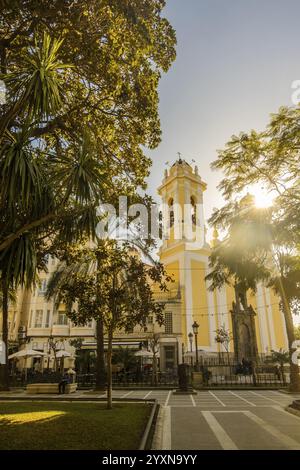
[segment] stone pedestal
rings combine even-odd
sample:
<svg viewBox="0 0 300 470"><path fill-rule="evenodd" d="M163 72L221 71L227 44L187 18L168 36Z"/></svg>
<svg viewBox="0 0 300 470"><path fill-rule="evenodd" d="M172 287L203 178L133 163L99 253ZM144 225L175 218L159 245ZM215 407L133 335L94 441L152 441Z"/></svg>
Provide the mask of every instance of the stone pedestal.
<svg viewBox="0 0 300 470"><path fill-rule="evenodd" d="M254 310L251 305L249 306L245 305L245 309L241 309L237 304L233 303L233 307L231 311L233 332L234 349L235 355L235 359L240 363L243 359L252 361L256 359L258 354L257 341L256 337L255 322L255 318L256 314Z"/></svg>
<svg viewBox="0 0 300 470"><path fill-rule="evenodd" d="M193 386L196 388L202 388L203 386L203 373L201 372L193 372L193 380L192 378Z"/></svg>
<svg viewBox="0 0 300 470"><path fill-rule="evenodd" d="M172 393L181 395L186 394L196 394L192 387L191 367L187 364L180 364L178 367L178 372L179 388L175 391Z"/></svg>

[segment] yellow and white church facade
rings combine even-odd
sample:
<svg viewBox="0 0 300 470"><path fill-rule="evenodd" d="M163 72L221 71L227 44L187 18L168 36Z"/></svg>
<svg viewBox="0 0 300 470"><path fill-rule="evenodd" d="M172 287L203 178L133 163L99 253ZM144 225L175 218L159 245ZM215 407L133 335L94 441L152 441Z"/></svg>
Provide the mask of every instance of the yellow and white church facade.
<svg viewBox="0 0 300 470"><path fill-rule="evenodd" d="M166 171L158 191L164 207L168 207L171 220L169 237L163 241L159 251L159 257L168 272L174 279L168 293L154 292L156 299L165 303L165 324L160 328L152 318L148 318L147 330L137 327L130 333L119 332L114 339L114 347L125 346L136 349L156 333L159 339L160 370L172 369L184 361L188 362L187 357L195 353L195 343L191 341L192 326L195 321L199 324L198 347L200 354L215 355L221 351L221 345L215 341L217 329L223 326L232 333L234 328L231 310L235 299L234 288L227 286L213 292L209 290L209 285L205 278L209 271L209 258L212 246L218 242L216 232L210 245L205 241L205 230L200 231L200 242L198 248L185 237L186 231L182 219L178 220L177 214L172 206L182 208L183 214L185 205L191 206L190 221L184 222L192 226L187 228L192 230L204 225L204 196L206 185L198 173L197 167L193 168L180 158ZM33 292L20 292L17 304L10 309L9 334L11 343L18 347L27 348L47 352L49 337L60 339L62 348L68 350L74 356L74 348L70 343L71 339L79 338L83 339L82 348L92 351L96 349L96 328L93 322L83 327L75 326L67 317L63 306L56 308L53 302L47 302L44 296L47 282L57 265L57 260L50 258L48 262L48 273L41 273L41 286ZM255 294L249 296L248 303L253 309L251 320L255 338L255 346L258 353L266 354L272 350L287 349L287 340L283 315L279 308L279 298L269 289L260 284ZM236 335L245 333L248 327L241 321ZM235 341L229 344L230 352L234 353ZM175 236L177 228L181 232L179 237ZM69 365L73 365L71 356Z"/></svg>
<svg viewBox="0 0 300 470"><path fill-rule="evenodd" d="M173 236L176 229L176 223L184 222L176 219L176 215L172 215L173 219L173 226L168 239L164 241L160 251L160 259L169 274L173 275L175 281L180 287L181 297L180 312L175 312L180 318L180 330L185 350L189 347L189 334L193 332L192 324L195 320L199 325L198 340L199 349L208 353L215 353L220 351L220 346L215 340L217 328L223 327L230 332L234 331L231 310L236 299L233 287L227 285L219 290L210 291L209 282L204 279L209 272L209 257L213 246L218 242L216 229L214 232L214 237L209 246L205 239L205 227L203 237L199 237L199 248L184 237L184 230L178 229L179 237ZM203 227L204 213L204 193L207 186L198 173L197 166L193 169L185 160L179 159L166 173L158 192L165 206L179 205L181 208L180 215L184 214L184 206L196 206L197 210L190 219L190 223L195 225L195 229ZM287 340L284 319L283 315L279 308L279 299L272 290L260 284L257 288L257 293L248 296L248 305L252 305L254 312L253 319L257 353L268 354L272 350L287 349ZM234 351L234 340L230 345L230 352ZM189 222L184 218L185 224Z"/></svg>

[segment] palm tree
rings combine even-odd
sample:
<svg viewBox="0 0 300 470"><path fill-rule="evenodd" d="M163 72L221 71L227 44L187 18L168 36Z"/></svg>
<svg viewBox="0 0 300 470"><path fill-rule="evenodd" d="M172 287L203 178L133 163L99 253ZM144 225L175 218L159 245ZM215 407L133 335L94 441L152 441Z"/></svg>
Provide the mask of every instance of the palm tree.
<svg viewBox="0 0 300 470"><path fill-rule="evenodd" d="M126 347L119 346L118 350L114 351L112 361L115 364L122 364L125 370L126 371L127 371L136 367L137 363L138 362L133 350L128 348L128 346Z"/></svg>
<svg viewBox="0 0 300 470"><path fill-rule="evenodd" d="M253 198L248 194L239 204L229 205L220 211L216 210L210 220L211 223L217 223L228 228L228 236L215 247L210 258L210 265L213 271L206 277L212 281L211 288L218 288L226 283L233 283L237 293L241 289L245 292L249 288L255 291L257 282L263 282L269 287L273 288L279 295L281 300L280 306L284 316L289 348L290 378L289 390L295 392L300 391L300 377L298 364L293 362L293 357L295 350L295 335L293 323L291 303L294 297L299 295L298 281L299 277L288 261L293 254L298 259L293 238L293 233L286 233L285 227L280 223L274 221L272 212L280 210L275 206L267 209L259 209L255 207Z"/></svg>
<svg viewBox="0 0 300 470"><path fill-rule="evenodd" d="M82 137L78 136L75 144L58 148L56 154L47 151L47 144L44 140L32 143L31 126L43 128L48 117L58 115L63 104L62 82L64 71L70 66L59 61L58 56L62 42L54 39L45 33L41 40L37 37L33 38L33 47L25 54L16 73L4 71L3 78L9 91L7 103L5 111L0 120L0 173L1 177L0 200L0 288L3 300L3 340L7 348L8 293L10 289L16 289L20 286L30 288L35 283L38 271L45 268L45 256L51 249L52 241L58 246L66 242L75 240L83 234L94 235L97 222L96 212L104 176L102 167L95 152L93 144L87 134ZM2 386L8 388L8 369L6 364L3 368Z"/></svg>
<svg viewBox="0 0 300 470"><path fill-rule="evenodd" d="M286 351L281 348L279 351L271 350L271 356L269 360L270 362L274 363L274 362L279 364L279 368L283 383L285 384L286 383L284 371L284 366L289 363L289 351Z"/></svg>
<svg viewBox="0 0 300 470"><path fill-rule="evenodd" d="M2 313L2 339L5 345L5 349L6 355L5 360L5 364L1 365L0 386L1 390L9 390L8 348L8 323L9 301L14 299L14 294L19 286L28 288L34 284L36 280L37 260L35 254L32 252L33 248L29 235L21 237L14 242L11 246L2 253L1 258L1 270L0 270Z"/></svg>

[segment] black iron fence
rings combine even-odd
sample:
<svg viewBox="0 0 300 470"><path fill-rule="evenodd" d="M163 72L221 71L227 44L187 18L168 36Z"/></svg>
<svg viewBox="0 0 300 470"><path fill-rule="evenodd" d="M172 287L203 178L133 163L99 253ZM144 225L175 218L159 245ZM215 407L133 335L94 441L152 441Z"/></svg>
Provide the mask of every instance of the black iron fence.
<svg viewBox="0 0 300 470"><path fill-rule="evenodd" d="M271 368L266 369L262 367L249 371L239 371L237 367L229 366L218 366L212 366L208 367L204 366L201 371L203 372L203 384L205 388L216 387L237 387L241 388L246 387L261 387L280 388L285 387L288 383L288 373L279 373L276 368L271 369Z"/></svg>
<svg viewBox="0 0 300 470"><path fill-rule="evenodd" d="M216 356L199 356L198 365L189 363L193 369L202 372L203 381L202 385L206 388L215 387L260 387L281 388L287 386L289 382L289 367L281 365L277 363L271 362L270 357L263 353L252 359L237 361L232 353L228 354L220 354Z"/></svg>
<svg viewBox="0 0 300 470"><path fill-rule="evenodd" d="M96 378L95 374L78 374L76 378L76 381L78 385L78 388L84 389L87 388L87 389L92 388L95 386L96 382Z"/></svg>
<svg viewBox="0 0 300 470"><path fill-rule="evenodd" d="M138 374L134 373L119 373L113 374L113 384L121 386L145 386L143 387L149 386L153 387L157 386L162 387L177 387L178 381L177 371L173 371L159 372L155 375L150 371L147 373L142 373Z"/></svg>
<svg viewBox="0 0 300 470"><path fill-rule="evenodd" d="M165 388L173 387L177 387L178 383L178 378L176 372L158 372L156 376L151 373L143 373L139 374L133 373L127 372L129 373L113 373L113 386L126 387L167 387ZM81 374L77 376L76 380L78 384L78 388L92 388L96 383L96 379L95 374Z"/></svg>
<svg viewBox="0 0 300 470"><path fill-rule="evenodd" d="M195 387L203 387L207 389L217 387L238 388L249 387L282 388L288 385L289 381L289 367L268 362L262 357L253 361L244 361L240 363L234 360L234 358L226 355L225 357L199 357L199 362L197 366L193 365L190 369L196 369L202 373L200 378L198 377L194 384ZM178 379L177 370L160 371L154 376L151 369L146 371L122 371L113 373L113 387L136 387L147 388L151 387L172 388L177 388L178 384ZM95 373L88 373L84 374L77 374L76 379L79 388L84 389L89 389L94 387L96 383L96 378ZM49 382L55 374L43 374L42 380L39 374L28 371L26 383L37 382ZM23 374L15 374L11 379L11 386L26 386Z"/></svg>
<svg viewBox="0 0 300 470"><path fill-rule="evenodd" d="M228 388L233 387L244 388L251 387L282 388L288 385L289 379L288 372L278 373L278 369L270 367L266 368L262 367L258 367L253 371L239 371L232 365L230 366L218 365L216 366L203 366L198 369L202 374L201 384L193 384L199 386L206 388L223 387ZM142 374L138 376L135 374L113 374L113 387L155 387L176 388L178 385L178 377L176 373L170 372L159 372L155 378L152 374ZM95 374L83 374L77 376L78 387L83 389L95 387Z"/></svg>

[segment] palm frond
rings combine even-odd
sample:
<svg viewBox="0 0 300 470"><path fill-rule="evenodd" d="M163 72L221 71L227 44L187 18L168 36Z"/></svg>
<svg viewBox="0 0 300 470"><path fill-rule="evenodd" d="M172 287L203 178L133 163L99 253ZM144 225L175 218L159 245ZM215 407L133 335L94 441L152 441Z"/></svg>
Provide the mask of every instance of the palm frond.
<svg viewBox="0 0 300 470"><path fill-rule="evenodd" d="M13 72L1 77L5 82L16 104L20 107L27 111L30 117L43 119L56 114L61 108L63 104L63 70L71 67L71 65L59 62L58 58L59 50L62 44L63 40L53 39L45 31L41 40L37 35L34 39L34 45L23 58L23 60L19 67L18 72Z"/></svg>

